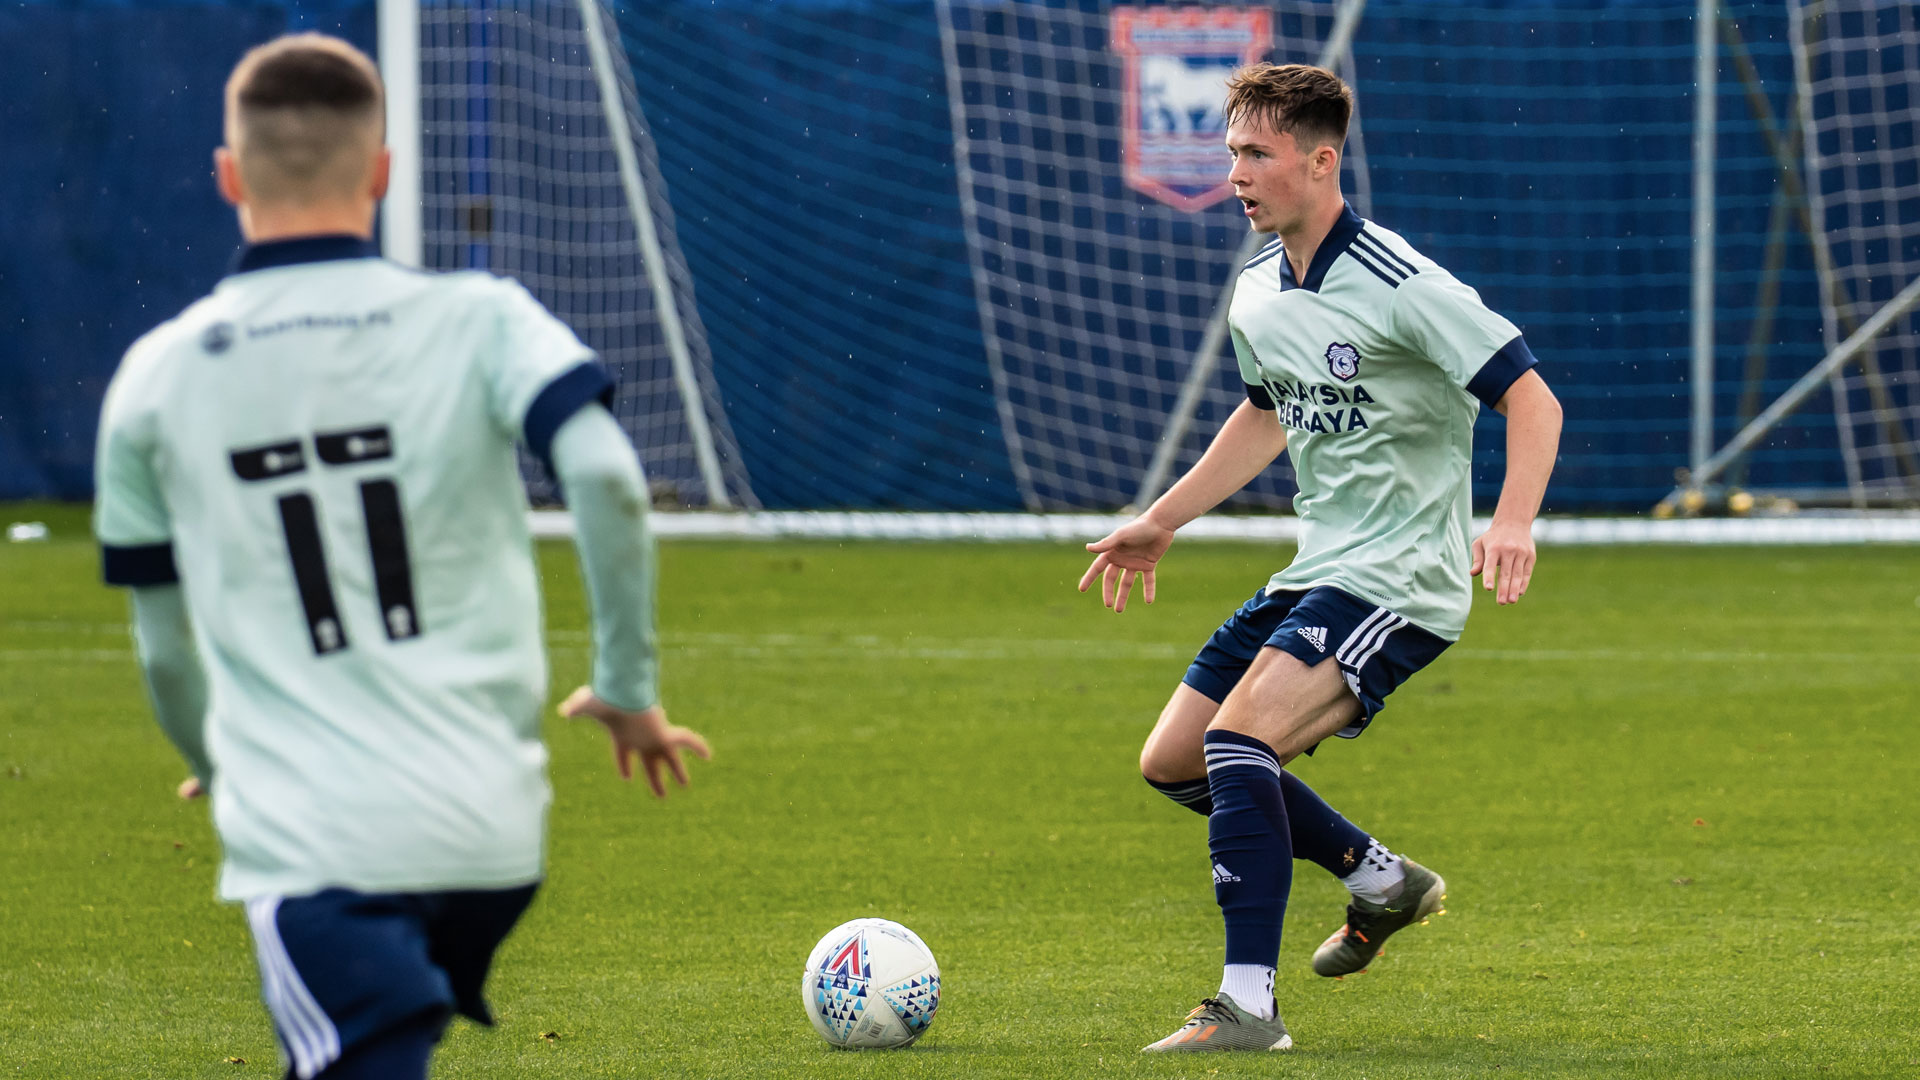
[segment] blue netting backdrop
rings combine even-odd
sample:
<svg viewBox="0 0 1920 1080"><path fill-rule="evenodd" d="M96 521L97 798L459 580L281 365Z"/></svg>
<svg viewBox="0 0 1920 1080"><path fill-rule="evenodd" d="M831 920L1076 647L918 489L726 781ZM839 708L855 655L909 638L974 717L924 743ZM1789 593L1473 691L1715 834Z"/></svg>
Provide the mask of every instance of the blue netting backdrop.
<svg viewBox="0 0 1920 1080"><path fill-rule="evenodd" d="M1029 503L1016 480L983 333L953 155L954 128L934 0L626 0L617 13L712 353L715 379L755 493L766 506L1012 509ZM1449 267L1524 329L1569 415L1550 510L1642 510L1668 490L1687 453L1692 1L1456 3L1372 0L1353 45L1374 216ZM68 0L0 9L0 139L9 163L1 173L0 497L88 497L94 424L106 379L132 338L211 288L238 236L207 178L225 72L246 46L289 28L324 27L371 47L374 8L362 2L221 5L155 0ZM1719 85L1717 445L1823 353L1818 298L1805 236L1791 232L1755 381L1746 377L1778 176L1730 60ZM1820 396L1754 454L1746 479L1756 486L1834 487L1844 482L1829 400ZM1793 82L1784 11L1761 4L1728 4L1765 86L1765 106L1784 124ZM1501 421L1486 417L1477 438L1476 491L1486 501L1497 492ZM1229 230L1193 229L1202 263L1235 241ZM1096 435L1122 426L1118 411L1075 416ZM1189 360L1176 340L1159 364L1176 376ZM1051 5L1101 13L1105 4L1074 0Z"/></svg>
<svg viewBox="0 0 1920 1080"><path fill-rule="evenodd" d="M1686 5L1533 4L1511 7L1370 3L1357 51L1377 216L1456 273L1524 330L1568 416L1550 506L1641 508L1669 488L1688 455L1693 21ZM1753 320L1777 171L1739 84L1728 69L1720 86L1717 187L1716 447L1736 431L1748 332ZM1760 404L1771 401L1823 355L1812 257L1802 233L1789 249ZM1775 437L1751 467L1751 483L1831 486L1843 481L1831 415L1814 405ZM1773 115L1785 118L1794 81L1783 12L1770 4L1729 5L1766 84ZM1497 491L1500 423L1483 417L1476 441L1476 493L1485 498Z"/></svg>

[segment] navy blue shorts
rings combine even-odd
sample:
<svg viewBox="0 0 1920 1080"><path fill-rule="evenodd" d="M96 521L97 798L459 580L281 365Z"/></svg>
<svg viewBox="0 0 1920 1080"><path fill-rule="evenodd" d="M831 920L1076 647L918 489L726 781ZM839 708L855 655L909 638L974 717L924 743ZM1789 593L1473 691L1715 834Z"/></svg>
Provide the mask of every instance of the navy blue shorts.
<svg viewBox="0 0 1920 1080"><path fill-rule="evenodd" d="M1311 667L1332 656L1363 709L1360 719L1337 734L1349 738L1359 735L1383 707L1384 699L1411 675L1436 659L1450 642L1409 622L1402 616L1328 585L1304 591L1259 591L1221 625L1197 655L1182 681L1212 700L1222 703L1263 647L1275 646Z"/></svg>
<svg viewBox="0 0 1920 1080"><path fill-rule="evenodd" d="M302 897L265 896L247 900L246 909L256 948L264 997L292 1075L307 1080L362 1043L398 1025L426 1017L450 1018L456 1012L488 1025L493 1021L482 993L494 953L530 903L537 884L506 889L366 894L336 887Z"/></svg>

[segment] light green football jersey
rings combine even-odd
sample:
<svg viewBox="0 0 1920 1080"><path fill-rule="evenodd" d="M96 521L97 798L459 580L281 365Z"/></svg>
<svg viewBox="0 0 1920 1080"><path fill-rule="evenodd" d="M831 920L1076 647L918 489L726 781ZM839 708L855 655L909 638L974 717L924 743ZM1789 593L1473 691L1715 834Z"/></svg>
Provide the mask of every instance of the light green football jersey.
<svg viewBox="0 0 1920 1080"><path fill-rule="evenodd" d="M1315 254L1304 281L1298 282L1277 238L1248 262L1238 278L1229 313L1232 337L1249 397L1288 430L1288 453L1300 489L1293 503L1300 520L1299 551L1291 564L1271 579L1269 590L1334 586L1395 612L1448 641L1460 637L1470 608L1471 435L1480 402L1494 403L1535 362L1515 325L1482 304L1477 294L1393 233L1356 216L1349 207Z"/></svg>
<svg viewBox="0 0 1920 1080"><path fill-rule="evenodd" d="M252 247L212 294L135 343L109 387L98 443L96 524L108 581L129 586L182 583L211 693L205 740L214 769L211 810L226 854L219 889L226 899L307 893L331 886L384 891L512 886L541 876L548 789L539 724L547 689L541 613L515 440L544 454L559 423L611 387L592 353L518 284L476 272L428 276L373 257L371 247L353 238L311 238Z"/></svg>

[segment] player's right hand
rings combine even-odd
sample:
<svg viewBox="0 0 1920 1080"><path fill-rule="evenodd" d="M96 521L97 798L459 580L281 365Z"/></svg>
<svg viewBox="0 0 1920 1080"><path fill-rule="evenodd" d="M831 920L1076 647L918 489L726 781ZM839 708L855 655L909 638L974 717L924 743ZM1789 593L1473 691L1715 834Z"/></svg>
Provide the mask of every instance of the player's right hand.
<svg viewBox="0 0 1920 1080"><path fill-rule="evenodd" d="M1135 580L1140 580L1144 601L1150 605L1155 599L1155 567L1174 539L1175 532L1151 520L1143 515L1123 525L1100 540L1086 545L1087 549L1097 554L1079 583L1079 591L1086 592L1096 577L1101 580L1103 605L1118 613L1123 612Z"/></svg>
<svg viewBox="0 0 1920 1080"><path fill-rule="evenodd" d="M681 788L688 785L689 777L680 753L684 748L703 759L710 759L712 753L702 736L689 729L668 724L663 706L657 705L636 711L621 709L598 698L588 685L574 691L559 707L560 715L567 717L589 716L599 721L609 732L616 766L623 780L631 780L633 774L632 759L636 754L640 758L648 784L656 798L665 798L666 791L661 771L663 764Z"/></svg>

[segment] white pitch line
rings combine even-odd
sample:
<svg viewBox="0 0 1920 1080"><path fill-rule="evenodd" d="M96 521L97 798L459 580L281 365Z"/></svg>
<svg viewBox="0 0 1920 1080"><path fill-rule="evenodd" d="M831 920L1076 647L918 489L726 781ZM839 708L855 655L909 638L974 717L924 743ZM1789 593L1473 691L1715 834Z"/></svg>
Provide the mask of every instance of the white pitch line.
<svg viewBox="0 0 1920 1080"><path fill-rule="evenodd" d="M1099 661L1187 661L1197 650L1195 646L1166 643L1063 639L983 638L904 640L871 635L671 633L662 635L669 657L775 660L912 660L980 662L1032 659ZM1455 648L1445 657L1483 663L1709 663L1713 664L1912 663L1910 654L1883 652L1783 652L1730 650L1506 649ZM51 647L0 649L0 663L126 661L133 657L131 649L80 649ZM571 654L591 651L591 636L585 632L561 630L548 634L549 650Z"/></svg>
<svg viewBox="0 0 1920 1080"><path fill-rule="evenodd" d="M129 649L98 649L26 648L22 649L0 649L0 662L36 662L59 661L95 662L125 661L133 659L133 652Z"/></svg>

